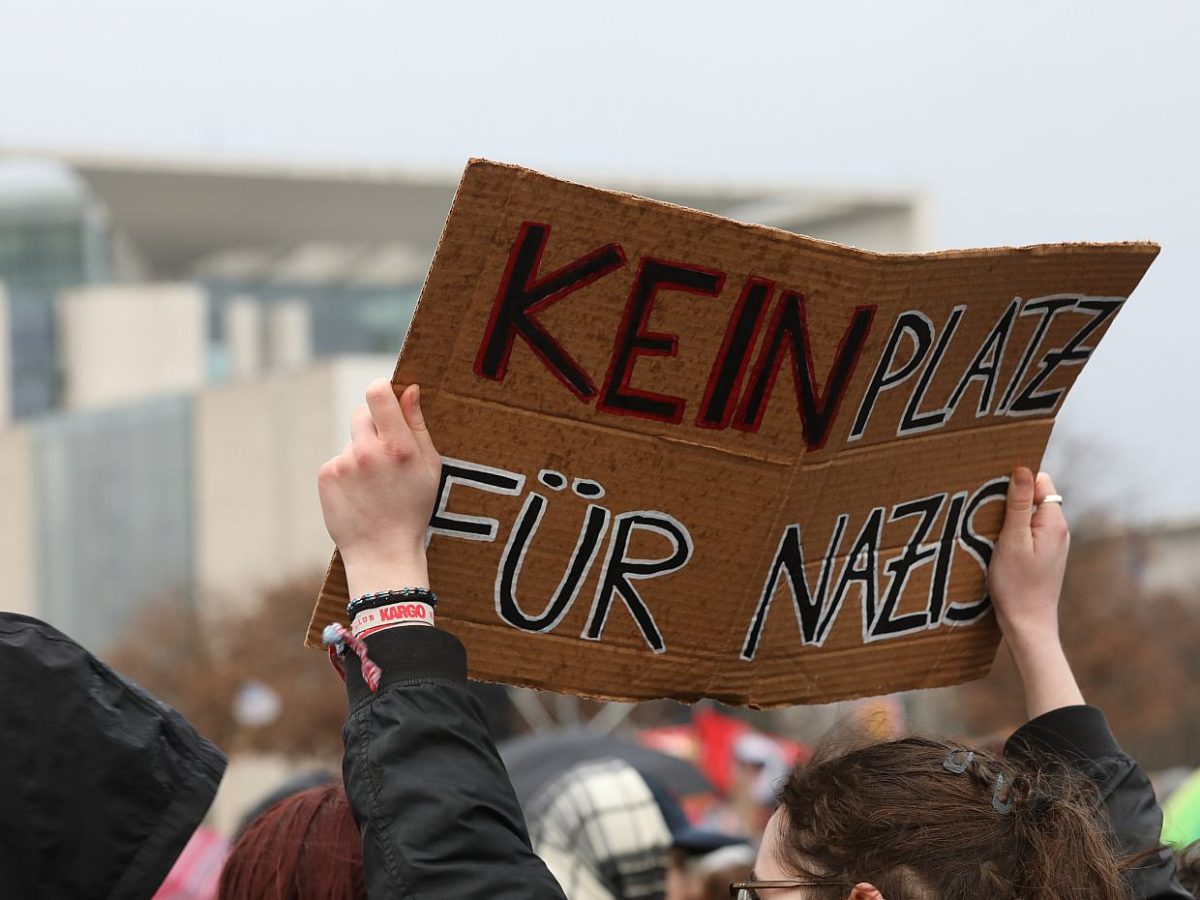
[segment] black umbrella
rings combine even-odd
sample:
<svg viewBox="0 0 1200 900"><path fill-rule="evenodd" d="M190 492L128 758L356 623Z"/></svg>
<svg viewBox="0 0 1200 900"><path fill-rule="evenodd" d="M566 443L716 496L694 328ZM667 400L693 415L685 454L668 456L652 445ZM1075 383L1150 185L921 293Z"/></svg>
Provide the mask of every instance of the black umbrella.
<svg viewBox="0 0 1200 900"><path fill-rule="evenodd" d="M613 758L624 760L644 776L652 779L675 796L681 797L714 792L713 786L695 766L685 760L645 747L630 740L576 728L521 736L502 743L498 749L510 775L518 799L524 806L544 786L577 764L586 761Z"/></svg>

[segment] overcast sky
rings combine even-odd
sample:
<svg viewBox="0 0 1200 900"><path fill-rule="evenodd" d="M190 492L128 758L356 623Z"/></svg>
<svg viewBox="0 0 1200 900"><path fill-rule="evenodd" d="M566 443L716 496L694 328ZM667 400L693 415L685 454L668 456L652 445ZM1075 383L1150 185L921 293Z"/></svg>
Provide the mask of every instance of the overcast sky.
<svg viewBox="0 0 1200 900"><path fill-rule="evenodd" d="M1193 338L1200 325L1200 51L1200 3L1114 0L991 4L952 2L606 2L437 3L208 0L201 3L7 1L0 36L0 144L224 158L379 164L457 170L469 155L518 162L554 173L917 188L931 196L938 247L1086 240L1154 239L1165 248L1067 400L1056 435L1095 445L1085 472L1098 480L1089 493L1114 498L1142 518L1200 518L1200 426Z"/></svg>

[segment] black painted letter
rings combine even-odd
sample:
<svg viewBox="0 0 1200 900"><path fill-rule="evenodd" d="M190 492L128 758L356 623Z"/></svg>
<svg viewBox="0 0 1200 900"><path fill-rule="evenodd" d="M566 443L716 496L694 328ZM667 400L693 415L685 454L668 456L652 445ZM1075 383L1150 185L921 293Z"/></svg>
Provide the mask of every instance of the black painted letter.
<svg viewBox="0 0 1200 900"><path fill-rule="evenodd" d="M477 375L497 381L504 380L515 337L519 335L551 372L582 400L589 400L598 392L590 377L560 344L533 318L534 314L623 265L626 259L619 244L607 244L539 279L538 267L549 235L549 225L526 222L522 226L511 252L474 365Z"/></svg>
<svg viewBox="0 0 1200 900"><path fill-rule="evenodd" d="M698 295L716 296L720 291L724 280L723 273L697 267L647 258L642 261L631 291L617 336L599 407L603 411L675 423L682 421L684 406L683 398L630 388L632 371L638 355L675 356L678 350L678 335L644 331L659 289L670 289Z"/></svg>
<svg viewBox="0 0 1200 900"><path fill-rule="evenodd" d="M665 643L650 611L630 580L649 579L678 570L690 560L693 550L690 534L682 523L662 512L644 510L618 514L616 518L609 549L588 621L581 636L588 640L601 640L610 610L614 592L624 601L647 644L657 653L665 652ZM658 559L630 559L626 555L634 529L641 529L659 534L672 544L672 551L665 557Z"/></svg>

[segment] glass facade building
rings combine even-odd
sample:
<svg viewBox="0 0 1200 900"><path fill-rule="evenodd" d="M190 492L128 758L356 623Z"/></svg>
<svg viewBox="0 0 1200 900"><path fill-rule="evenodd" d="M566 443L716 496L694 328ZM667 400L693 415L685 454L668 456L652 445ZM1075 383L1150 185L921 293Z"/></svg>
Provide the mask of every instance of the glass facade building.
<svg viewBox="0 0 1200 900"><path fill-rule="evenodd" d="M312 356L319 359L341 355L376 354L397 355L416 304L420 288L420 284L364 285L332 283L314 284L278 282L265 283L248 280L202 279L209 298L210 326L210 376L214 382L223 380L228 369L225 357L224 310L228 303L251 298L262 307L264 318L272 304L301 301L307 308L311 318Z"/></svg>
<svg viewBox="0 0 1200 900"><path fill-rule="evenodd" d="M61 290L108 279L110 268L107 236L102 217L81 195L75 198L28 199L20 203L0 204L0 281L4 284L8 300L10 325L9 334L13 416L20 418L50 411L58 405L61 381L57 356L55 299Z"/></svg>

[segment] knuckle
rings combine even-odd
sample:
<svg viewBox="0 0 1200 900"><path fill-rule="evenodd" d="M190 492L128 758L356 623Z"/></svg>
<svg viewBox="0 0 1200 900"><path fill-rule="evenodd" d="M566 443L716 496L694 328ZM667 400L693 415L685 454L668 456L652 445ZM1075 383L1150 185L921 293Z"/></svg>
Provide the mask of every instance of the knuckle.
<svg viewBox="0 0 1200 900"><path fill-rule="evenodd" d="M413 447L407 443L398 441L390 441L383 444L384 451L389 459L398 463L402 463L410 461L415 456L415 451Z"/></svg>

